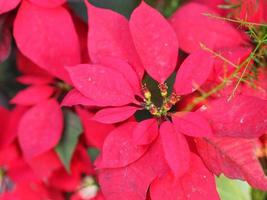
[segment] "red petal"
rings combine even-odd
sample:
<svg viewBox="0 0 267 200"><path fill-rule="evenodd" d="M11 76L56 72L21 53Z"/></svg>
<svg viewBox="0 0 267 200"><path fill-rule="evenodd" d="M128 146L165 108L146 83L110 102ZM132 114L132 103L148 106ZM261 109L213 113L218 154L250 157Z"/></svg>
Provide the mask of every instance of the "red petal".
<svg viewBox="0 0 267 200"><path fill-rule="evenodd" d="M19 142L25 157L29 159L36 156L41 154L46 151L56 146L60 139L63 128L63 118L62 113L58 104L55 100L52 99L41 102L27 111L22 118L19 125L18 130L18 136Z"/></svg>
<svg viewBox="0 0 267 200"><path fill-rule="evenodd" d="M140 146L136 146L132 141L132 135L134 128L137 124L134 122L128 122L113 130L107 137L104 143L104 145L102 151L102 159L100 163L99 162L97 168L114 168L123 167L135 161L139 158L145 153L148 148L149 147Z"/></svg>
<svg viewBox="0 0 267 200"><path fill-rule="evenodd" d="M128 200L142 200L146 199L147 193L148 188L151 183L157 176L161 176L166 173L169 169L165 161L162 148L159 140L153 144L146 154L138 160L132 164L123 168L109 169L100 170L99 175L99 180L103 194L107 199L112 200L125 200L125 198Z"/></svg>
<svg viewBox="0 0 267 200"><path fill-rule="evenodd" d="M6 131L1 133L0 142L0 147L3 148L7 147L9 145L16 139L18 130L18 125L23 115L28 109L28 107L18 106L16 106L12 111L9 119L8 122L6 129ZM7 116L6 117L7 119Z"/></svg>
<svg viewBox="0 0 267 200"><path fill-rule="evenodd" d="M19 51L17 51L16 62L17 60L17 65L18 69L21 73L26 75L47 77L54 78L53 76L46 71L35 64L25 56Z"/></svg>
<svg viewBox="0 0 267 200"><path fill-rule="evenodd" d="M161 83L165 81L171 74L175 69L178 56L178 42L175 33L167 21L155 10L150 7L142 1L139 7L135 9L131 16L130 23L130 28L134 43L138 53L146 70L150 75L154 79Z"/></svg>
<svg viewBox="0 0 267 200"><path fill-rule="evenodd" d="M44 7L51 8L59 6L66 2L66 0L45 0L47 1L39 0L28 0L31 2L39 6Z"/></svg>
<svg viewBox="0 0 267 200"><path fill-rule="evenodd" d="M52 150L49 151L44 153L28 161L27 162L36 174L40 176L40 178L48 178L54 170L58 169L58 168L62 167L62 165L56 153Z"/></svg>
<svg viewBox="0 0 267 200"><path fill-rule="evenodd" d="M218 53L226 59L237 65L239 65L249 56L251 52L251 48L247 47L240 46L234 47L224 48L216 51ZM220 58L216 58L215 62L214 62L215 80L220 78L221 77L225 76L225 74L226 72L228 76L229 75L236 69L234 66L227 63L221 59Z"/></svg>
<svg viewBox="0 0 267 200"><path fill-rule="evenodd" d="M211 48L218 48L230 46L236 46L243 42L243 40L241 36L237 30L229 24L223 20L214 19L203 14L213 14L219 16L213 10L203 5L196 3L189 3L179 9L172 17L170 21L173 27L176 32L180 46L184 51L189 52L193 52L200 49L200 42L207 46Z"/></svg>
<svg viewBox="0 0 267 200"><path fill-rule="evenodd" d="M71 90L71 91L66 94L68 95L66 95L61 103L61 106L65 106L70 107L76 105L93 106L99 104L94 101L88 98L81 94L78 90L74 89Z"/></svg>
<svg viewBox="0 0 267 200"><path fill-rule="evenodd" d="M215 200L219 200L218 194L216 190L215 178L206 168L202 162L195 154L191 154L191 166L189 171L180 178L175 177L170 174L163 177L164 178L159 178L154 181L150 188L150 195L153 200L205 200L210 199Z"/></svg>
<svg viewBox="0 0 267 200"><path fill-rule="evenodd" d="M7 0L1 0L0 3L0 14L7 12L13 9L19 4L21 0L11 0L5 1Z"/></svg>
<svg viewBox="0 0 267 200"><path fill-rule="evenodd" d="M176 131L172 123L168 122L165 122L161 125L160 130L160 134L163 146L163 147L165 158L172 171L176 177L180 177L182 175L189 169L190 159L190 152L188 144L185 137L183 135Z"/></svg>
<svg viewBox="0 0 267 200"><path fill-rule="evenodd" d="M89 19L88 20L89 29L88 38L88 48L90 57L94 63L101 63L103 57L113 57L120 58L131 64L134 68L140 78L142 78L144 71L139 58L136 52L130 33L127 19L121 15L113 11L105 9L97 8L85 1L87 6Z"/></svg>
<svg viewBox="0 0 267 200"><path fill-rule="evenodd" d="M11 103L21 105L27 106L28 105L33 105L37 104L42 101L47 99L53 94L54 90L54 88L47 85L32 85L34 86L29 86L29 87L17 93L15 97L11 99Z"/></svg>
<svg viewBox="0 0 267 200"><path fill-rule="evenodd" d="M211 171L217 175L222 173L231 178L247 180L246 181L254 187L259 189L266 190L267 188L267 179L256 155L257 148L261 147L257 139L248 139L234 138L224 137L220 138L198 139L196 141L197 149L206 165Z"/></svg>
<svg viewBox="0 0 267 200"><path fill-rule="evenodd" d="M8 123L10 120L11 113L6 109L5 108L0 106L0 134L1 132L0 141L0 146L1 148L2 141L5 140L5 136L7 136L6 130L7 132Z"/></svg>
<svg viewBox="0 0 267 200"><path fill-rule="evenodd" d="M141 85L138 78L136 73L129 64L122 60L112 57L103 57L101 60L101 64L103 64L103 65L113 69L121 73L131 86L135 94L139 94L141 90L140 85Z"/></svg>
<svg viewBox="0 0 267 200"><path fill-rule="evenodd" d="M134 101L134 94L132 88L122 74L118 72L113 69L99 65L95 65L81 64L83 65L78 65L74 67L69 67L68 70L71 78L75 87L79 91L85 96L91 99L97 103L97 105L118 106L124 105L130 103Z"/></svg>
<svg viewBox="0 0 267 200"><path fill-rule="evenodd" d="M193 92L197 89L206 81L210 74L213 68L213 63L214 59L212 55L209 53L202 50L193 53L188 56L182 64L179 69L176 76L176 80L174 86L177 94L179 95L183 95L188 94Z"/></svg>
<svg viewBox="0 0 267 200"><path fill-rule="evenodd" d="M240 96L242 95L234 97L230 102L226 97L215 100L210 102L204 109L200 109L205 116L208 120L213 130L214 134L221 136L227 136L251 138L256 138L266 133L267 127L266 112L267 114L267 105L266 100L262 100L258 98L249 96Z"/></svg>
<svg viewBox="0 0 267 200"><path fill-rule="evenodd" d="M42 76L30 75L25 75L21 76L15 79L19 82L26 85L39 85L48 84L53 82L53 78L51 77Z"/></svg>
<svg viewBox="0 0 267 200"><path fill-rule="evenodd" d="M133 132L133 142L137 145L147 145L151 143L157 138L158 134L158 124L156 120L154 119L149 119L138 123L135 128Z"/></svg>
<svg viewBox="0 0 267 200"><path fill-rule="evenodd" d="M173 118L173 122L175 127L177 131L183 134L194 137L208 137L213 135L211 128L208 122L200 113L192 112L177 112Z"/></svg>
<svg viewBox="0 0 267 200"><path fill-rule="evenodd" d="M93 146L99 149L102 149L103 144L107 135L115 128L115 126L110 124L105 124L97 122L96 121L91 118L93 118L93 114L89 112L85 109L79 108L81 107L76 107L76 110L82 122L84 130L86 140L87 140L88 145Z"/></svg>
<svg viewBox="0 0 267 200"><path fill-rule="evenodd" d="M102 123L111 124L124 121L125 120L131 117L138 109L137 107L129 106L124 106L124 107L106 108L101 110L97 112L93 118L95 120Z"/></svg>
<svg viewBox="0 0 267 200"><path fill-rule="evenodd" d="M25 55L38 65L52 74L66 81L69 81L69 76L63 66L69 65L69 66L77 64L80 62L80 50L78 38L70 15L64 7L57 7L53 9L47 9L36 6L24 0L14 22L14 35L17 44L22 53Z"/></svg>

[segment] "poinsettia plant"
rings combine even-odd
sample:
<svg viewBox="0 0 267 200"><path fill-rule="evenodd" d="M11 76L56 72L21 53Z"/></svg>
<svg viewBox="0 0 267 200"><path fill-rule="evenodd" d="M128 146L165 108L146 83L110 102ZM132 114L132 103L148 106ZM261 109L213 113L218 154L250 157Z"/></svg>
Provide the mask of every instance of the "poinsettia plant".
<svg viewBox="0 0 267 200"><path fill-rule="evenodd" d="M76 1L66 0L0 0L0 165L0 199L6 200L43 199L63 200L67 199L76 200L184 200L191 199L208 200L225 200L238 199L262 200L266 198L267 184L267 78L267 2L263 0L146 0L130 0L126 2L99 0L80 0Z"/></svg>

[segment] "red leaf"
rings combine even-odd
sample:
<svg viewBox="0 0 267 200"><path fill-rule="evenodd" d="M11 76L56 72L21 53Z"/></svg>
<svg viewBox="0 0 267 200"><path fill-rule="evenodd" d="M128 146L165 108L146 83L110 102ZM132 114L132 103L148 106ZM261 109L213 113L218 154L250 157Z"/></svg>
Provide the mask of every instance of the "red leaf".
<svg viewBox="0 0 267 200"><path fill-rule="evenodd" d="M94 101L88 98L81 94L78 90L74 89L72 89L72 90L68 92L61 103L61 106L66 106L70 107L76 105L93 106L98 104Z"/></svg>
<svg viewBox="0 0 267 200"><path fill-rule="evenodd" d="M125 200L126 197L129 200L142 200L146 199L147 193L148 188L151 183L157 176L161 176L166 173L169 169L165 161L162 148L159 139L151 147L145 155L135 162L125 167L121 168L99 170L99 180L100 184L103 194L107 199L112 200Z"/></svg>
<svg viewBox="0 0 267 200"><path fill-rule="evenodd" d="M215 200L219 200L218 194L216 190L215 178L206 168L202 162L195 154L191 154L191 163L189 171L179 178L175 177L170 174L165 176L161 178L157 178L153 183L150 188L150 195L153 200L196 200L194 199L201 200L205 200L210 199Z"/></svg>
<svg viewBox="0 0 267 200"><path fill-rule="evenodd" d="M193 52L200 49L200 42L207 46L211 48L219 48L232 46L236 46L242 43L243 39L237 30L229 24L223 20L215 19L209 16L205 16L204 14L209 14L218 15L211 9L203 5L196 3L188 3L182 7L172 16L170 21L173 27L176 32L181 49L187 52Z"/></svg>
<svg viewBox="0 0 267 200"><path fill-rule="evenodd" d="M42 8L34 5L24 0L17 14L14 24L14 36L19 49L25 55L39 66L56 76L66 81L70 82L69 77L64 67L66 65L70 66L80 63L80 50L78 38L70 15L64 7L58 7L51 9Z"/></svg>
<svg viewBox="0 0 267 200"><path fill-rule="evenodd" d="M138 123L135 128L133 132L133 142L137 145L147 145L151 143L157 138L158 134L158 125L157 120L153 119L149 119Z"/></svg>
<svg viewBox="0 0 267 200"><path fill-rule="evenodd" d="M22 116L28 109L28 107L20 106L16 106L12 111L8 120L7 126L6 127L6 131L2 132L1 131L0 144L0 148L4 148L11 144L16 138L17 136L18 130L18 126ZM4 117L7 118L7 116Z"/></svg>
<svg viewBox="0 0 267 200"><path fill-rule="evenodd" d="M16 80L21 83L27 85L41 85L48 84L53 82L53 78L51 77L31 75L22 75L24 76L19 76Z"/></svg>
<svg viewBox="0 0 267 200"><path fill-rule="evenodd" d="M2 14L9 11L13 9L19 4L21 0L11 0L5 1L7 0L1 0L0 3L0 14Z"/></svg>
<svg viewBox="0 0 267 200"><path fill-rule="evenodd" d="M81 107L76 107L76 111L78 114L80 118L83 125L85 135L88 145L93 146L99 149L102 149L103 144L107 135L116 127L112 124L105 124L97 122L94 120L93 119L93 114L85 109L79 108Z"/></svg>
<svg viewBox="0 0 267 200"><path fill-rule="evenodd" d="M108 67L113 69L121 73L131 86L133 90L135 93L136 94L140 93L141 89L140 87L141 85L139 81L138 77L136 73L129 64L124 61L123 60L112 57L103 57L101 60L101 64Z"/></svg>
<svg viewBox="0 0 267 200"><path fill-rule="evenodd" d="M17 67L20 72L25 75L35 76L50 77L52 79L54 78L50 73L41 68L35 64L29 59L25 56L19 51L18 50L16 55Z"/></svg>
<svg viewBox="0 0 267 200"><path fill-rule="evenodd" d="M147 151L148 147L141 146L137 146L133 143L132 138L133 131L136 124L135 122L128 122L113 130L107 137L104 143L102 151L102 155L100 163L96 164L98 168L114 168L127 166L128 164L132 163L138 159Z"/></svg>
<svg viewBox="0 0 267 200"><path fill-rule="evenodd" d="M175 90L178 95L182 95L189 94L193 92L197 89L206 81L210 74L213 68L213 63L214 59L212 55L209 53L202 50L193 53L189 55L181 65L177 73L176 78L175 85L174 83Z"/></svg>
<svg viewBox="0 0 267 200"><path fill-rule="evenodd" d="M56 153L52 150L50 150L32 159L27 161L27 162L29 165L37 175L41 178L48 178L51 174L52 172L61 167L62 167L62 165Z"/></svg>
<svg viewBox="0 0 267 200"><path fill-rule="evenodd" d="M114 57L123 59L125 61L130 63L138 74L139 78L142 78L144 71L139 58L136 52L136 50L132 41L131 35L129 30L128 23L127 19L121 15L113 11L105 9L97 8L85 1L87 6L88 12L88 23L89 27L88 38L88 48L90 57L94 63L102 63L102 57Z"/></svg>
<svg viewBox="0 0 267 200"><path fill-rule="evenodd" d="M79 91L85 96L91 99L97 103L97 105L104 106L102 105L111 106L119 106L124 105L130 103L134 101L134 94L132 88L122 74L118 72L113 69L99 65L94 65L83 64L73 67L69 67L68 70L71 78L75 87Z"/></svg>
<svg viewBox="0 0 267 200"><path fill-rule="evenodd" d="M18 92L15 97L11 99L11 103L25 106L38 104L40 102L47 99L53 94L54 90L54 88L47 85L32 85L34 86L29 86L29 87L23 90Z"/></svg>
<svg viewBox="0 0 267 200"><path fill-rule="evenodd" d="M63 118L62 113L58 104L54 99L52 99L41 102L27 111L23 116L20 122L18 129L18 137L20 145L24 154L25 158L29 159L36 156L41 154L56 146L60 139L63 129Z"/></svg>
<svg viewBox="0 0 267 200"><path fill-rule="evenodd" d="M59 6L66 2L66 0L45 0L47 1L39 0L28 0L31 2L39 6L44 7L51 8Z"/></svg>
<svg viewBox="0 0 267 200"><path fill-rule="evenodd" d="M0 106L0 134L1 132L0 141L0 150L2 146L2 144L1 146L3 139L4 141L5 143L5 136L7 136L7 131L8 123L10 120L11 113L6 109L5 108Z"/></svg>
<svg viewBox="0 0 267 200"><path fill-rule="evenodd" d="M162 84L168 78L175 69L178 56L178 42L175 33L167 21L155 10L150 7L142 1L139 7L135 9L131 16L130 23L130 29L136 49L146 70L150 75L153 78Z"/></svg>
<svg viewBox="0 0 267 200"><path fill-rule="evenodd" d="M258 98L249 96L240 96L242 95L234 97L230 102L227 97L222 98L212 101L210 101L208 105L204 107L206 109L200 109L200 110L208 120L212 128L215 135L220 136L227 136L249 138L256 138L266 133L267 125L266 115L267 111L267 105L266 100L262 100Z"/></svg>
<svg viewBox="0 0 267 200"><path fill-rule="evenodd" d="M172 123L168 122L165 122L161 125L160 130L160 134L163 146L164 154L165 158L173 173L176 177L180 177L182 175L189 169L190 159L190 152L188 144L185 137L180 133L176 131Z"/></svg>
<svg viewBox="0 0 267 200"><path fill-rule="evenodd" d="M177 131L183 134L194 137L208 137L213 135L211 128L208 122L200 113L192 112L178 112L173 118L173 122L175 127Z"/></svg>
<svg viewBox="0 0 267 200"><path fill-rule="evenodd" d="M125 107L121 107L107 108L103 109L97 112L93 118L96 121L108 124L112 124L114 123L121 122L131 117L138 109L137 107L129 106L123 106Z"/></svg>
<svg viewBox="0 0 267 200"><path fill-rule="evenodd" d="M206 165L211 171L217 175L222 173L231 178L246 180L250 184L254 187L259 189L266 190L267 188L267 179L261 166L257 158L256 153L257 150L260 146L258 139L246 139L225 137L221 138L217 138L201 139L196 139L196 144L198 151Z"/></svg>

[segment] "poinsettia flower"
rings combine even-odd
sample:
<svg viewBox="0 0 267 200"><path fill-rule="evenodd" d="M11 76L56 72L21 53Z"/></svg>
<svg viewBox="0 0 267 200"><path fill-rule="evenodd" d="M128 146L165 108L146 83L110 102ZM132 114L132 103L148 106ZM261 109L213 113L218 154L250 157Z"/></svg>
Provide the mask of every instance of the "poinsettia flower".
<svg viewBox="0 0 267 200"><path fill-rule="evenodd" d="M151 99L151 93L148 88L140 83L137 73L132 69L130 65L119 59L114 57L102 57L97 59L100 64L85 64L68 68L70 76L74 85L79 92L97 106L110 106L97 112L94 119L100 122L110 124L123 121L132 116L138 110L148 110L154 118L148 121L145 120L135 125L130 126L127 132L131 133L136 125L136 129L134 132L135 142L132 143L130 134L125 138L121 138L119 129L106 139L103 148L103 158L101 163L98 167L104 168L109 167L120 167L125 166L139 158L144 154L147 148L140 147L140 151L136 149L135 145L151 144L157 136L159 124L161 126L159 131L161 135L167 161L177 176L184 173L187 169L189 165L180 166L182 162L183 158L187 158L189 150L184 134L195 137L210 136L212 132L206 120L199 114L192 112L178 112L172 115L169 111L177 102L179 99L178 95L186 95L192 93L202 84L206 81L213 66L213 58L207 53L203 51L196 51L187 57L180 67L174 84L175 92L169 95L167 85L163 84L174 70L177 60L178 46L175 34L168 22L157 12L142 2L140 6L133 12L129 22L129 27L137 53L140 57L144 67L148 74L158 82L162 98L162 104L159 108L155 106ZM92 14L94 16L99 15L100 18L109 14L113 18L113 12L104 10L99 8L95 8L88 4L89 10L89 21ZM125 147L119 144L126 144L128 153L122 154L116 154ZM166 117L172 117L173 123L164 122L162 126L161 121L165 121ZM159 25L161 27L156 36L150 36ZM93 31L97 30L100 26L91 26L89 32ZM141 95L144 102L139 102L135 97ZM183 157L179 157L176 151L185 153ZM94 47L89 48L89 52L95 50ZM171 34L166 40L165 34ZM95 38L91 35L92 43ZM114 141L119 145L115 147ZM149 17L146 13L150 13ZM116 137L111 139L111 136Z"/></svg>
<svg viewBox="0 0 267 200"><path fill-rule="evenodd" d="M105 177L109 174L104 172L110 168L116 173L123 168L128 169L148 154L149 149L156 143L162 143L161 152L161 162L167 164L163 167L177 178L190 170L191 154L185 135L196 137L212 136L212 132L207 121L199 113L178 111L174 114L168 111L179 101L180 96L189 94L195 91L206 81L213 66L213 57L205 51L197 51L188 56L181 66L177 74L173 93L169 93L168 88L165 82L175 69L178 55L178 45L176 37L170 25L159 13L142 2L139 7L135 9L128 24L123 17L110 11L94 7L87 3L90 24L91 16L96 17L104 26L91 24L89 31L89 44L96 42L101 38L107 35L93 35L107 25L105 32L110 29L105 21L100 19L117 19L119 27L130 31L135 49L133 49L139 57L147 73L158 82L159 91L162 98L162 104L159 108L154 104L152 98L153 94L140 80L139 71L133 65L127 63L120 52L116 55L108 52L113 48L115 53L122 48L122 43L117 44L110 41L112 45L96 53L97 47L93 45L89 46L89 53L93 52L96 59L95 64L84 64L67 68L74 86L76 88L68 98L69 103L73 97L73 102L78 102L79 95L83 102L100 107L106 107L95 114L94 119L100 122L109 124L124 121L130 117L138 110L146 110L150 112L151 119L140 122L127 122L110 132L104 143L101 156L97 162L97 167L102 171ZM144 199L148 187L160 173L153 174L152 179L149 171L147 181L140 186L143 194L136 199ZM108 196L113 189L108 190L107 181L100 185L105 188L102 193ZM114 199L121 199L129 194L116 192ZM151 35L160 27L155 36ZM169 122L168 117L171 117L173 122ZM138 184L134 179L132 184ZM109 42L110 38L103 40ZM122 177L116 176L124 181ZM118 180L113 183L118 184ZM170 37L166 38L167 33Z"/></svg>
<svg viewBox="0 0 267 200"><path fill-rule="evenodd" d="M103 109L96 113L95 118L97 121L107 123L114 123L122 121L130 117L138 110L143 109L144 102L139 102L136 97L146 93L150 93L141 83L138 71L126 62L124 57L116 57L122 55L114 55L107 52L114 48L120 48L123 43L119 43L120 46L108 46L106 54L99 53L97 60L97 64L84 64L67 68L69 72L71 79L76 89L68 97L69 104L77 103L79 98L82 103L103 107L109 107ZM125 28L129 30L136 48L132 50L140 56L144 67L149 75L153 78L158 81L160 87L165 87L164 83L174 70L176 65L178 53L178 45L176 37L171 27L165 19L158 13L144 3L140 3L142 4L134 11L128 24L123 17L113 12L91 6L87 3L89 18L89 24L90 26L91 15L100 19L107 15L111 18L117 19L119 25L122 20ZM185 95L194 92L199 86L205 82L208 77L213 65L213 58L207 53L203 51L198 51L193 53L183 62L177 75L175 86L176 94L171 95L175 104L176 95ZM92 24L89 31L89 53L97 51L97 47L91 44L99 40L99 37L106 37L99 34L92 34L96 31L99 32L100 26ZM157 32L157 37L148 35L154 31L160 22L161 32ZM153 105L147 102L148 109L153 113ZM147 17L145 13L150 13L152 17ZM166 40L165 36L166 32L170 35ZM103 25L110 25L102 20ZM146 17L146 21L138 20ZM150 24L148 27L142 23ZM113 33L111 34L119 34L119 32ZM147 27L146 31L143 27ZM156 57L159 59L151 59ZM87 97L88 101L84 101Z"/></svg>

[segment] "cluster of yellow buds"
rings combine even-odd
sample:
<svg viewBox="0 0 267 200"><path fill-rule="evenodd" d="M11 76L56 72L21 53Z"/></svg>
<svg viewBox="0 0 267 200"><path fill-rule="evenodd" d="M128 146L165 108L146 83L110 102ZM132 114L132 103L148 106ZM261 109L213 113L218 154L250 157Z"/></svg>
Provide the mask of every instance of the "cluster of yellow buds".
<svg viewBox="0 0 267 200"><path fill-rule="evenodd" d="M161 107L157 107L151 100L152 95L151 93L145 84L142 87L142 92L144 97L145 107L152 115L157 117L166 116L168 111L180 100L180 98L174 91L169 97L168 94L168 87L166 83L162 83L158 85L159 90L162 97L162 105Z"/></svg>

